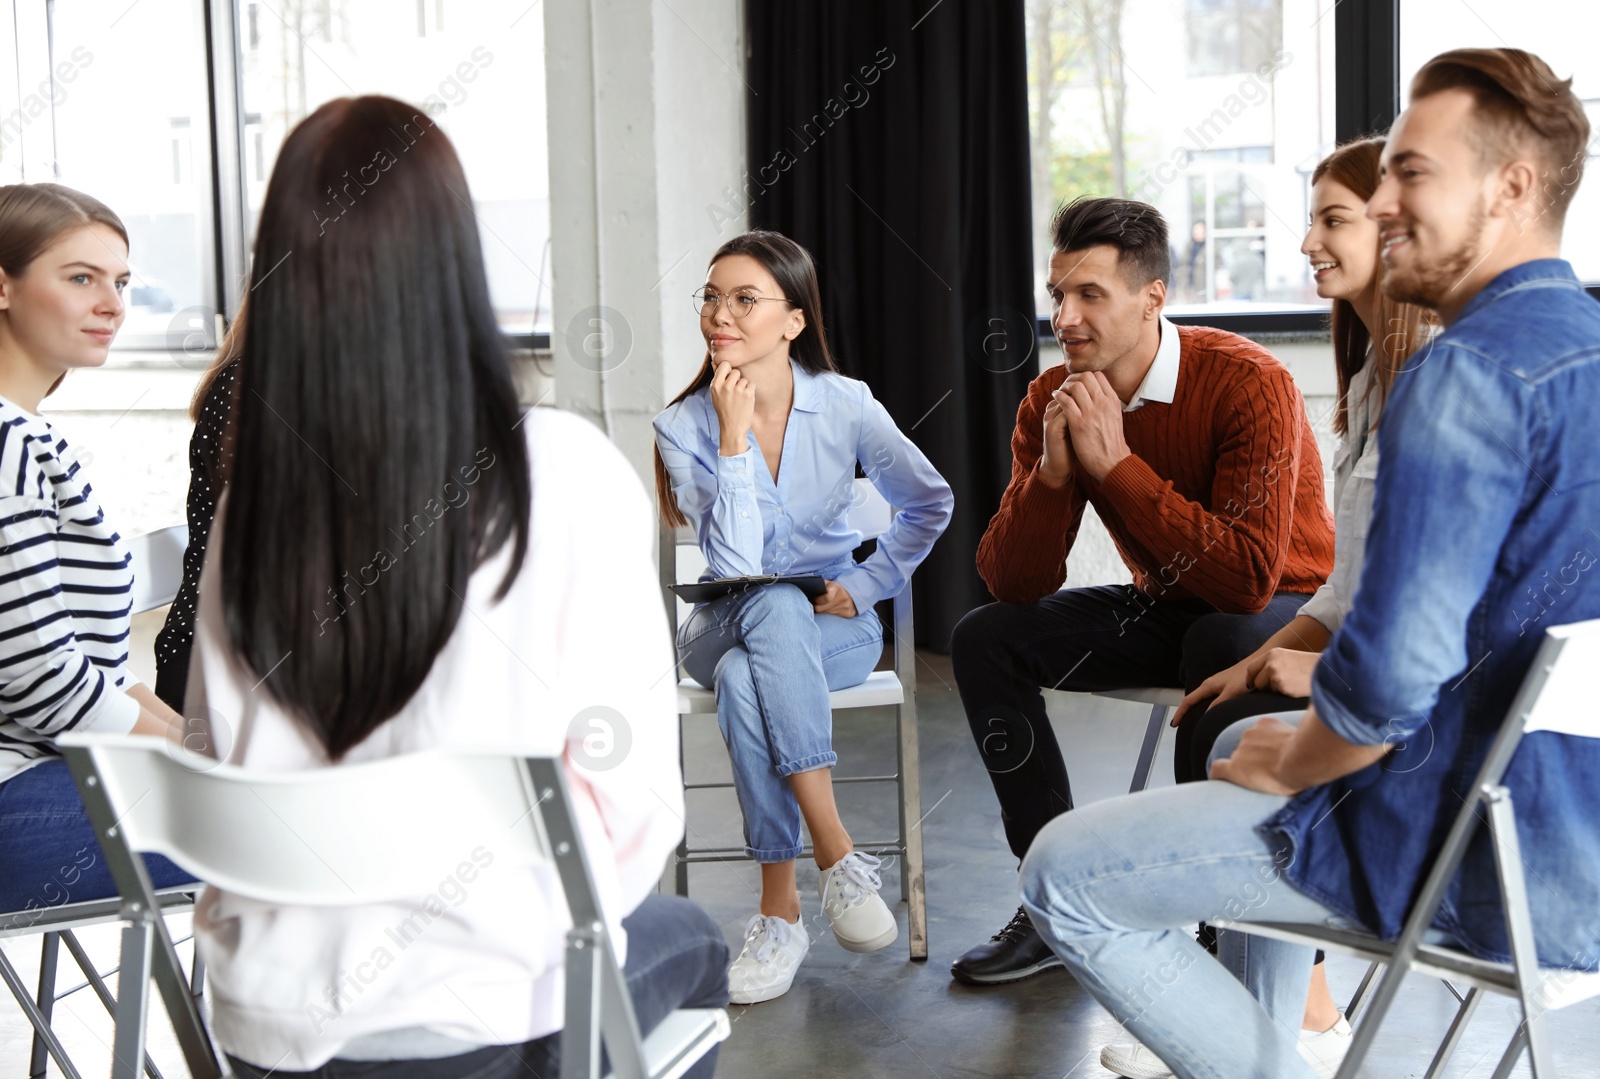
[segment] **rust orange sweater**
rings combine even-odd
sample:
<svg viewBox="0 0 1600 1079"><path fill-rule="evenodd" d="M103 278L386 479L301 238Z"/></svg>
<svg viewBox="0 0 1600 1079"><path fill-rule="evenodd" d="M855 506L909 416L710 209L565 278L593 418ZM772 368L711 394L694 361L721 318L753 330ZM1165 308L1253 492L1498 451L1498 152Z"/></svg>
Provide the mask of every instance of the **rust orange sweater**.
<svg viewBox="0 0 1600 1079"><path fill-rule="evenodd" d="M1320 454L1299 392L1286 368L1265 349L1242 337L1212 328L1180 326L1180 368L1173 403L1148 402L1123 417L1130 454L1098 484L1081 471L1059 491L1038 480L1044 407L1068 373L1062 364L1034 379L1018 411L1011 480L978 548L977 568L994 596L1005 602L1032 602L1059 589L1066 580L1065 560L1077 535L1085 505L1093 503L1141 591L1155 599L1200 598L1224 613L1255 613L1264 609L1275 591L1312 592L1322 584L1332 567L1334 527L1325 496Z"/></svg>

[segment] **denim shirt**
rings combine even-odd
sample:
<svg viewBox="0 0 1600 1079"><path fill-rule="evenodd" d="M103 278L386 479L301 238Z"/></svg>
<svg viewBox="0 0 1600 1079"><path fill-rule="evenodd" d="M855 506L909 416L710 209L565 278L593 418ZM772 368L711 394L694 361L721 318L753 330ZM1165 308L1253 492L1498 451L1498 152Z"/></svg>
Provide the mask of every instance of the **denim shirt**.
<svg viewBox="0 0 1600 1079"><path fill-rule="evenodd" d="M1382 761L1353 775L1301 793L1262 827L1273 847L1293 851L1288 877L1300 889L1390 940L1398 936L1415 894L1469 790L1548 627L1600 617L1600 429L1600 305L1587 296L1565 260L1537 260L1506 270L1471 301L1453 324L1398 373L1378 429L1381 456L1366 558L1355 604L1323 655L1313 680L1312 702L1323 723L1352 744L1395 746ZM1600 953L1600 741L1541 731L1524 737L1504 780L1512 795L1541 964L1595 971ZM1510 959L1487 824L1480 826L1434 924L1476 956Z"/></svg>
<svg viewBox="0 0 1600 1079"><path fill-rule="evenodd" d="M792 361L794 399L784 435L779 473L775 483L753 433L746 433L747 449L737 456L719 456L720 427L707 386L660 413L654 421L657 444L681 509L691 522L708 565L707 578L764 574L815 574L838 582L851 596L859 613L898 594L949 522L953 505L952 491L919 448L904 435L864 383L832 372L812 376ZM897 511L887 531L878 538L876 551L862 564L851 558L863 535L848 522L858 462L873 485Z"/></svg>

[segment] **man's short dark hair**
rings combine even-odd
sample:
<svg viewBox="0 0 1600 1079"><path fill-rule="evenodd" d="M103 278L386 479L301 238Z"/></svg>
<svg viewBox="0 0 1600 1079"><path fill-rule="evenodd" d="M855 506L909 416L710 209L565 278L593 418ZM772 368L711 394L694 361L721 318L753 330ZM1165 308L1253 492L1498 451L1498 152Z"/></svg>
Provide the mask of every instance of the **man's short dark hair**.
<svg viewBox="0 0 1600 1079"><path fill-rule="evenodd" d="M1147 203L1116 198L1082 196L1059 208L1052 221L1051 231L1054 253L1070 253L1101 245L1111 245L1119 251L1119 267L1130 288L1141 288L1156 280L1170 280L1171 262L1167 224L1158 210Z"/></svg>

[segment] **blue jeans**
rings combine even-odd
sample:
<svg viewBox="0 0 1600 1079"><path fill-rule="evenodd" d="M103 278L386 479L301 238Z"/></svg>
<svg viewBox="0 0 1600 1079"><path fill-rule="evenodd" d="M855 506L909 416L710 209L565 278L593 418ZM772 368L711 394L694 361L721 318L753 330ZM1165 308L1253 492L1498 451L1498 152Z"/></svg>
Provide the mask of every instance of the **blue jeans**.
<svg viewBox="0 0 1600 1079"><path fill-rule="evenodd" d="M679 653L688 676L716 693L718 722L732 759L735 787L743 815L747 853L761 863L795 860L803 850L799 807L786 778L793 774L832 766L838 761L831 744L830 691L861 684L870 675L882 653L882 627L873 610L862 612L852 619L816 614L810 600L795 586L773 584L697 606L678 632Z"/></svg>
<svg viewBox="0 0 1600 1079"><path fill-rule="evenodd" d="M728 1003L727 967L730 959L722 931L704 911L686 898L651 894L623 923L628 935L628 955L623 971L641 1033L646 1035L678 1008L720 1008ZM261 1068L229 1057L239 1079L416 1079L560 1079L560 1032L521 1045L493 1046L450 1057L410 1061L355 1061L335 1059L312 1072L290 1072ZM685 1074L686 1079L709 1079L714 1074L718 1050L715 1046Z"/></svg>
<svg viewBox="0 0 1600 1079"><path fill-rule="evenodd" d="M26 927L40 910L58 905L115 897L116 889L66 763L58 759L38 763L0 784L0 913L11 915L0 920L7 926ZM160 889L193 882L194 878L161 855L143 855L154 888Z"/></svg>
<svg viewBox="0 0 1600 1079"><path fill-rule="evenodd" d="M1023 861L1022 900L1042 936L1095 998L1183 1079L1312 1079L1315 1073L1298 1054L1297 1045L1314 954L1312 949L1234 932L1219 933L1219 956L1214 960L1184 927L1198 922L1221 919L1346 925L1323 905L1295 889L1286 878L1287 852L1273 850L1255 828L1285 805L1287 798L1251 791L1227 782L1206 781L1147 791L1095 803L1056 817L1042 830Z"/></svg>

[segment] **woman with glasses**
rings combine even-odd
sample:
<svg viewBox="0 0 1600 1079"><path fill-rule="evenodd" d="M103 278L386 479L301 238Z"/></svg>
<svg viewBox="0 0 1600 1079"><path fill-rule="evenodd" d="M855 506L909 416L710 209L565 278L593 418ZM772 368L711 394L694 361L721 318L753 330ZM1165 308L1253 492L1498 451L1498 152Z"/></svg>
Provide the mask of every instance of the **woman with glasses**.
<svg viewBox="0 0 1600 1079"><path fill-rule="evenodd" d="M695 380L655 419L658 491L664 517L673 525L692 524L708 566L707 579L769 574L822 576L827 590L814 600L789 583L755 587L697 606L679 629L678 645L686 673L717 693L718 722L731 755L748 854L761 864L763 890L741 954L730 969L731 1001L748 1005L786 993L809 947L796 884L795 860L802 852L801 817L813 840L822 909L838 942L850 951L871 952L896 939L896 922L879 895L878 859L855 851L833 798L830 691L863 683L881 657L882 633L873 604L897 594L947 525L953 501L948 485L861 382L839 375L826 340L814 263L804 248L780 234L758 230L732 239L717 251L695 301L708 351ZM862 537L847 521L858 466L898 513L869 558L858 564L851 558Z"/></svg>

